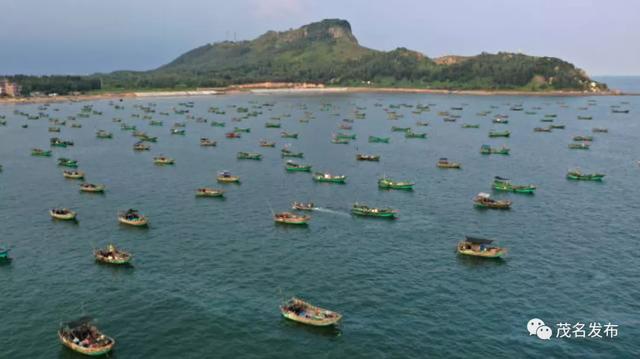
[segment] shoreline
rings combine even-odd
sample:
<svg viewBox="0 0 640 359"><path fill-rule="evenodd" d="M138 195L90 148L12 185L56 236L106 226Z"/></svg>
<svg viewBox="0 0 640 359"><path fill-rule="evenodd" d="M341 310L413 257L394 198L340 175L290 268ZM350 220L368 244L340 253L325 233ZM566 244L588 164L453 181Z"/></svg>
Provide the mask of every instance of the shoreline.
<svg viewBox="0 0 640 359"><path fill-rule="evenodd" d="M456 90L434 89L406 88L341 87L321 87L311 88L297 87L283 88L279 87L271 88L239 88L231 86L232 87L201 90L183 91L175 91L121 92L57 96L53 97L46 96L23 98L0 98L0 104L24 104L107 100L120 99L137 99L171 97L218 96L232 94L339 94L349 93L416 94L452 95L457 96L499 96L564 97L625 96L640 96L640 93L627 93L615 90L603 92L557 91L539 92L512 90Z"/></svg>

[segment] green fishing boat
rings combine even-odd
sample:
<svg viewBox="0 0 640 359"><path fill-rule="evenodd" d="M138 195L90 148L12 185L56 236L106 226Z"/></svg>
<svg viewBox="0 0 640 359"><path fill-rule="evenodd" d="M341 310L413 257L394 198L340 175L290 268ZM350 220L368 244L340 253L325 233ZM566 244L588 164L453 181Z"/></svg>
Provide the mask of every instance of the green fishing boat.
<svg viewBox="0 0 640 359"><path fill-rule="evenodd" d="M413 190L414 182L402 181L395 181L389 178L385 177L378 179L378 184L379 188L384 189L408 190Z"/></svg>
<svg viewBox="0 0 640 359"><path fill-rule="evenodd" d="M46 151L38 148L34 148L33 150L32 148L31 154L32 156L49 157L52 155L52 151Z"/></svg>
<svg viewBox="0 0 640 359"><path fill-rule="evenodd" d="M297 139L298 137L298 133L291 133L284 131L282 132L281 133L281 137L284 138L293 138Z"/></svg>
<svg viewBox="0 0 640 359"><path fill-rule="evenodd" d="M0 248L0 261L6 261L10 260L9 253L9 249Z"/></svg>
<svg viewBox="0 0 640 359"><path fill-rule="evenodd" d="M258 153L242 152L238 152L237 155L237 159L246 160L260 160L262 159L262 155Z"/></svg>
<svg viewBox="0 0 640 359"><path fill-rule="evenodd" d="M77 168L78 166L77 162L78 161L65 158L59 158L58 161L58 165L61 166L72 168Z"/></svg>
<svg viewBox="0 0 640 359"><path fill-rule="evenodd" d="M123 123L122 125L121 123L121 129L125 131L134 131L136 130L136 126L134 125L128 125Z"/></svg>
<svg viewBox="0 0 640 359"><path fill-rule="evenodd" d="M185 129L172 128L170 131L171 134L174 135L185 135L186 133Z"/></svg>
<svg viewBox="0 0 640 359"><path fill-rule="evenodd" d="M334 137L333 139L332 137L331 143L336 144L349 144L350 142L350 140L349 139L339 138Z"/></svg>
<svg viewBox="0 0 640 359"><path fill-rule="evenodd" d="M509 179L496 176L494 178L493 187L495 190L513 192L518 193L535 194L536 187L532 185L513 185Z"/></svg>
<svg viewBox="0 0 640 359"><path fill-rule="evenodd" d="M153 126L163 126L163 121L156 121L152 120L151 122L150 120L150 125Z"/></svg>
<svg viewBox="0 0 640 359"><path fill-rule="evenodd" d="M369 136L368 141L370 143L389 143L390 139L389 137L383 137Z"/></svg>
<svg viewBox="0 0 640 359"><path fill-rule="evenodd" d="M549 126L551 127L549 128L554 129L565 129L565 125L559 124L553 124Z"/></svg>
<svg viewBox="0 0 640 359"><path fill-rule="evenodd" d="M304 153L302 152L294 152L286 148L283 148L281 151L281 156L284 157L304 158Z"/></svg>
<svg viewBox="0 0 640 359"><path fill-rule="evenodd" d="M243 128L235 127L234 130L234 132L241 132L248 133L252 130L249 128Z"/></svg>
<svg viewBox="0 0 640 359"><path fill-rule="evenodd" d="M354 134L350 134L338 133L334 136L337 140L338 139L355 140L356 139L356 135Z"/></svg>
<svg viewBox="0 0 640 359"><path fill-rule="evenodd" d="M480 151L481 154L489 155L490 154L494 154L509 155L511 150L507 147L503 146L499 148L493 148L488 145L482 145Z"/></svg>
<svg viewBox="0 0 640 359"><path fill-rule="evenodd" d="M593 136L574 136L573 139L575 141L588 141L590 142L594 140Z"/></svg>
<svg viewBox="0 0 640 359"><path fill-rule="evenodd" d="M507 124L509 123L508 119L501 117L497 117L491 122L498 124Z"/></svg>
<svg viewBox="0 0 640 359"><path fill-rule="evenodd" d="M554 122L554 119L552 118L544 118L539 121L543 122Z"/></svg>
<svg viewBox="0 0 640 359"><path fill-rule="evenodd" d="M574 169L576 170L570 170L567 174L567 179L573 180L592 181L602 181L605 176L605 174L595 173L590 174L586 174L582 173L579 169Z"/></svg>
<svg viewBox="0 0 640 359"><path fill-rule="evenodd" d="M491 130L488 135L490 137L509 137L510 135L510 131L506 130L507 131L499 131Z"/></svg>
<svg viewBox="0 0 640 359"><path fill-rule="evenodd" d="M311 165L299 164L296 163L292 161L287 161L285 165L285 167L286 171L293 172L310 172L312 167Z"/></svg>
<svg viewBox="0 0 640 359"><path fill-rule="evenodd" d="M279 123L267 122L266 124L265 122L265 127L268 128L280 128L281 126L281 124Z"/></svg>
<svg viewBox="0 0 640 359"><path fill-rule="evenodd" d="M591 116L582 116L581 115L577 116L577 119L580 120L591 120L594 118Z"/></svg>
<svg viewBox="0 0 640 359"><path fill-rule="evenodd" d="M317 182L336 183L342 184L346 183L346 178L348 177L341 175L332 175L328 173L321 173L317 172L313 174L313 180Z"/></svg>
<svg viewBox="0 0 640 359"><path fill-rule="evenodd" d="M413 132L413 131L409 129L409 130L405 132L405 138L422 138L422 139L426 138L427 134L425 133L421 133Z"/></svg>
<svg viewBox="0 0 640 359"><path fill-rule="evenodd" d="M365 216L383 218L393 219L396 217L397 211L393 209L389 208L380 208L370 207L359 203L355 203L352 208L351 211L352 214L360 216Z"/></svg>
<svg viewBox="0 0 640 359"><path fill-rule="evenodd" d="M404 132L409 131L412 129L409 127L400 127L392 126L391 130L394 132Z"/></svg>
<svg viewBox="0 0 640 359"><path fill-rule="evenodd" d="M588 143L572 143L568 145L569 150L570 149L574 149L587 150L591 147L590 146Z"/></svg>
<svg viewBox="0 0 640 359"><path fill-rule="evenodd" d="M464 124L463 123L462 128L478 128L481 126L478 124Z"/></svg>
<svg viewBox="0 0 640 359"><path fill-rule="evenodd" d="M63 141L58 138L51 138L50 141L50 145L53 147L60 147L65 148L69 145L64 141Z"/></svg>
<svg viewBox="0 0 640 359"><path fill-rule="evenodd" d="M100 130L96 132L96 137L102 139L110 139L113 137L112 133L104 130Z"/></svg>
<svg viewBox="0 0 640 359"><path fill-rule="evenodd" d="M212 121L211 124L212 127L224 127L227 125L225 124L227 123L223 122Z"/></svg>

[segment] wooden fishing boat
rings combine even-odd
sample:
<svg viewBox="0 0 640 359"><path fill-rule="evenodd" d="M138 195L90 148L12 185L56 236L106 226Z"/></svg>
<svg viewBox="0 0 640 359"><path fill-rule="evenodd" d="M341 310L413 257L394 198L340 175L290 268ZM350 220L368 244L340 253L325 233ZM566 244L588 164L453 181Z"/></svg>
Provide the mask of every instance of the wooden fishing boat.
<svg viewBox="0 0 640 359"><path fill-rule="evenodd" d="M556 118L557 116L557 114L545 114L544 117L547 118Z"/></svg>
<svg viewBox="0 0 640 359"><path fill-rule="evenodd" d="M594 118L591 116L586 116L578 115L577 118L579 120L591 120Z"/></svg>
<svg viewBox="0 0 640 359"><path fill-rule="evenodd" d="M224 122L212 121L211 124L212 127L225 127L226 125L226 123Z"/></svg>
<svg viewBox="0 0 640 359"><path fill-rule="evenodd" d="M225 134L225 137L230 139L237 138L241 138L241 134L239 133L234 132L230 132Z"/></svg>
<svg viewBox="0 0 640 359"><path fill-rule="evenodd" d="M472 256L486 258L499 258L506 254L506 249L500 247L490 246L493 241L494 240L465 236L465 240L458 243L457 248L457 252L462 255Z"/></svg>
<svg viewBox="0 0 640 359"><path fill-rule="evenodd" d="M336 183L342 184L346 183L346 179L347 177L343 175L332 175L328 173L322 173L316 172L313 176L313 180L317 182Z"/></svg>
<svg viewBox="0 0 640 359"><path fill-rule="evenodd" d="M554 119L552 118L544 118L539 121L541 122L547 122L549 123L554 122Z"/></svg>
<svg viewBox="0 0 640 359"><path fill-rule="evenodd" d="M238 176L230 175L232 174L228 171L220 171L217 176L216 178L218 182L223 183L239 183L240 181L240 177Z"/></svg>
<svg viewBox="0 0 640 359"><path fill-rule="evenodd" d="M153 160L154 164L159 165L171 165L175 164L175 160L171 158L164 156L157 156L153 158Z"/></svg>
<svg viewBox="0 0 640 359"><path fill-rule="evenodd" d="M478 128L481 126L478 124L464 124L460 127L465 128Z"/></svg>
<svg viewBox="0 0 640 359"><path fill-rule="evenodd" d="M251 130L250 128L246 128L234 127L234 132L238 133L239 132L249 133Z"/></svg>
<svg viewBox="0 0 640 359"><path fill-rule="evenodd" d="M64 172L63 170L63 175L65 178L72 179L84 179L84 172L80 171L72 170L65 170Z"/></svg>
<svg viewBox="0 0 640 359"><path fill-rule="evenodd" d="M96 132L96 137L102 139L111 139L113 136L114 135L110 132L104 130L100 130Z"/></svg>
<svg viewBox="0 0 640 359"><path fill-rule="evenodd" d="M629 110L624 110L612 109L612 113L621 114L627 114L631 111Z"/></svg>
<svg viewBox="0 0 640 359"><path fill-rule="evenodd" d="M78 161L69 159L62 157L60 158L58 158L58 165L61 166L72 168L77 168L78 166L77 162Z"/></svg>
<svg viewBox="0 0 640 359"><path fill-rule="evenodd" d="M552 132L552 127L547 127L543 128L539 127L535 127L537 128L534 128L534 132Z"/></svg>
<svg viewBox="0 0 640 359"><path fill-rule="evenodd" d="M391 128L392 132L404 132L409 131L412 129L409 127L402 127L392 126Z"/></svg>
<svg viewBox="0 0 640 359"><path fill-rule="evenodd" d="M349 144L350 142L350 140L349 139L339 138L334 137L333 139L332 137L331 143L336 144Z"/></svg>
<svg viewBox="0 0 640 359"><path fill-rule="evenodd" d="M223 190L208 188L198 188L196 191L196 196L199 197L223 197L224 193L224 191Z"/></svg>
<svg viewBox="0 0 640 359"><path fill-rule="evenodd" d="M273 218L276 223L284 224L303 225L307 225L311 217L306 215L300 215L294 214L290 212L281 212L274 214Z"/></svg>
<svg viewBox="0 0 640 359"><path fill-rule="evenodd" d="M147 226L149 221L147 217L140 214L137 210L133 209L129 209L126 211L118 213L118 221L122 224L124 224L139 227Z"/></svg>
<svg viewBox="0 0 640 359"><path fill-rule="evenodd" d="M475 206L479 208L498 209L510 209L512 202L508 200L496 200L492 199L488 193L483 193L481 192L473 199Z"/></svg>
<svg viewBox="0 0 640 359"><path fill-rule="evenodd" d="M376 161L376 162L380 160L380 156L378 155L356 154L356 160L361 161Z"/></svg>
<svg viewBox="0 0 640 359"><path fill-rule="evenodd" d="M65 148L69 145L66 142L58 138L51 138L50 141L50 145L53 147L60 147Z"/></svg>
<svg viewBox="0 0 640 359"><path fill-rule="evenodd" d="M481 148L480 153L483 154L495 154L508 155L510 154L510 150L507 146L503 146L499 148L493 148L488 145L482 145Z"/></svg>
<svg viewBox="0 0 640 359"><path fill-rule="evenodd" d="M508 119L502 117L498 117L493 120L493 123L500 124L508 124Z"/></svg>
<svg viewBox="0 0 640 359"><path fill-rule="evenodd" d="M491 130L488 135L490 137L510 137L510 131L507 130L503 131L499 131Z"/></svg>
<svg viewBox="0 0 640 359"><path fill-rule="evenodd" d="M103 193L106 187L105 185L97 184L86 183L82 183L80 186L80 191L84 192L95 193Z"/></svg>
<svg viewBox="0 0 640 359"><path fill-rule="evenodd" d="M60 128L58 127L49 127L47 132L58 133L60 132Z"/></svg>
<svg viewBox="0 0 640 359"><path fill-rule="evenodd" d="M384 189L409 190L413 190L414 182L404 181L395 181L391 179L386 177L381 177L383 178L378 179L378 184L379 188Z"/></svg>
<svg viewBox="0 0 640 359"><path fill-rule="evenodd" d="M37 148L33 148L31 152L31 156L49 157L52 155L52 151L46 151L42 149Z"/></svg>
<svg viewBox="0 0 640 359"><path fill-rule="evenodd" d="M157 137L153 136L150 136L146 134L143 134L143 135L139 137L141 141L146 142L157 142Z"/></svg>
<svg viewBox="0 0 640 359"><path fill-rule="evenodd" d="M265 122L265 127L268 128L280 128L281 126L281 124L279 123L271 122L267 122L266 124Z"/></svg>
<svg viewBox="0 0 640 359"><path fill-rule="evenodd" d="M559 124L553 124L549 126L551 127L549 128L554 129L565 129L565 125Z"/></svg>
<svg viewBox="0 0 640 359"><path fill-rule="evenodd" d="M356 138L356 136L357 135L353 134L338 133L334 135L334 138L340 139L355 140Z"/></svg>
<svg viewBox="0 0 640 359"><path fill-rule="evenodd" d="M81 318L81 319L63 324L58 331L58 337L61 343L68 348L74 351L85 355L94 356L99 356L107 354L112 350L116 343L114 339L102 333L91 323L89 318Z"/></svg>
<svg viewBox="0 0 640 359"><path fill-rule="evenodd" d="M185 129L172 128L170 131L171 134L174 135L185 135L186 133Z"/></svg>
<svg viewBox="0 0 640 359"><path fill-rule="evenodd" d="M310 211L315 209L314 203L307 203L297 202L293 202L292 207L292 209Z"/></svg>
<svg viewBox="0 0 640 359"><path fill-rule="evenodd" d="M343 124L339 126L340 129L347 130L352 130L353 126L351 125L345 124Z"/></svg>
<svg viewBox="0 0 640 359"><path fill-rule="evenodd" d="M291 133L284 131L282 132L281 133L281 137L284 138L293 138L297 139L298 137L298 133Z"/></svg>
<svg viewBox="0 0 640 359"><path fill-rule="evenodd" d="M407 131L405 131L405 138L426 138L427 134L425 133L420 133L414 132L410 129Z"/></svg>
<svg viewBox="0 0 640 359"><path fill-rule="evenodd" d="M295 172L310 172L312 167L311 165L299 164L292 161L288 161L285 163L285 167L286 171Z"/></svg>
<svg viewBox="0 0 640 359"><path fill-rule="evenodd" d="M141 151L150 150L150 146L141 141L136 143L135 143L133 147L133 150L137 151Z"/></svg>
<svg viewBox="0 0 640 359"><path fill-rule="evenodd" d="M389 137L383 137L369 136L368 141L368 142L373 143L389 143L390 139Z"/></svg>
<svg viewBox="0 0 640 359"><path fill-rule="evenodd" d="M237 155L237 159L244 160L260 160L262 159L262 155L258 153L242 152L238 152Z"/></svg>
<svg viewBox="0 0 640 359"><path fill-rule="evenodd" d="M605 174L595 173L587 174L583 173L578 169L573 169L575 170L570 170L567 174L567 178L571 180L595 181L602 181L605 176Z"/></svg>
<svg viewBox="0 0 640 359"><path fill-rule="evenodd" d="M200 141L200 146L205 147L214 147L218 144L217 143L216 141L213 141L207 138L201 138Z"/></svg>
<svg viewBox="0 0 640 359"><path fill-rule="evenodd" d="M54 208L49 210L49 213L52 218L60 220L75 220L77 215L77 213L76 212L66 208Z"/></svg>
<svg viewBox="0 0 640 359"><path fill-rule="evenodd" d="M594 140L593 136L574 136L573 139L573 141L586 141L590 142Z"/></svg>
<svg viewBox="0 0 640 359"><path fill-rule="evenodd" d="M456 162L451 162L446 158L440 158L437 163L437 167L439 168L450 169L461 169L461 164Z"/></svg>
<svg viewBox="0 0 640 359"><path fill-rule="evenodd" d="M425 121L417 121L416 124L418 126L424 127L429 126L429 122Z"/></svg>
<svg viewBox="0 0 640 359"><path fill-rule="evenodd" d="M597 133L608 133L608 129L606 128L594 128L593 127L592 132Z"/></svg>
<svg viewBox="0 0 640 359"><path fill-rule="evenodd" d="M284 318L304 324L322 327L330 326L338 324L342 317L341 314L322 308L314 306L298 298L292 298L280 307L281 313Z"/></svg>
<svg viewBox="0 0 640 359"><path fill-rule="evenodd" d="M302 152L294 152L288 149L288 148L285 148L281 149L281 156L284 157L289 157L302 158L304 157L304 153Z"/></svg>
<svg viewBox="0 0 640 359"><path fill-rule="evenodd" d="M149 122L150 126L163 126L163 121L158 121L152 120Z"/></svg>
<svg viewBox="0 0 640 359"><path fill-rule="evenodd" d="M134 131L136 130L136 126L134 125L129 125L125 123L122 123L121 125L121 129L125 131Z"/></svg>
<svg viewBox="0 0 640 359"><path fill-rule="evenodd" d="M590 148L590 144L586 143L572 143L568 145L569 150L570 149L576 149L587 150Z"/></svg>
<svg viewBox="0 0 640 359"><path fill-rule="evenodd" d="M263 139L264 140L260 140L259 143L260 147L275 147L276 143L275 142L271 142Z"/></svg>
<svg viewBox="0 0 640 359"><path fill-rule="evenodd" d="M393 209L389 208L380 208L370 207L366 205L355 203L352 207L351 212L352 214L360 216L378 217L383 218L387 218L392 219L396 217L397 211Z"/></svg>
<svg viewBox="0 0 640 359"><path fill-rule="evenodd" d="M122 265L129 264L132 258L131 254L121 250L117 249L114 244L109 244L106 248L102 249L98 249L94 251L94 256L97 261L102 263L118 265Z"/></svg>
<svg viewBox="0 0 640 359"><path fill-rule="evenodd" d="M536 189L536 187L532 185L513 185L509 179L500 177L495 175L493 185L494 190L513 192L517 193L534 194Z"/></svg>

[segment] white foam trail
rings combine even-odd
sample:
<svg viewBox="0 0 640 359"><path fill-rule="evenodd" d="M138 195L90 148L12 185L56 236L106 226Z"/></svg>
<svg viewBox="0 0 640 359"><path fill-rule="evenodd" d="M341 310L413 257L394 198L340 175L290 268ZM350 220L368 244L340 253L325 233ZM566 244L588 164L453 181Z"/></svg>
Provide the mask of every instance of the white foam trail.
<svg viewBox="0 0 640 359"><path fill-rule="evenodd" d="M318 207L314 207L314 209L312 210L320 212L336 214L336 215L349 216L349 214L344 212L332 210L327 208Z"/></svg>

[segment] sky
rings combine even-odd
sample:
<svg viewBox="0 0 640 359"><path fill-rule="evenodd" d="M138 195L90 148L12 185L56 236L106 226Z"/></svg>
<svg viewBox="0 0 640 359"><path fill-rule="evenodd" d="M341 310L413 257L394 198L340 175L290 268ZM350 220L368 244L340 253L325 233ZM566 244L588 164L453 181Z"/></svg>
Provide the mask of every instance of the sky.
<svg viewBox="0 0 640 359"><path fill-rule="evenodd" d="M404 47L421 52L430 57L446 55L473 55L482 52L512 51L534 55L558 57L573 63L591 75L640 75L640 23L636 20L640 10L640 0L397 0L391 1L369 0L56 0L0 0L0 74L85 74L118 70L148 70L169 62L184 52L201 45L226 40L250 40L269 30L283 31L327 18L339 18L348 20L361 45L378 50L389 50Z"/></svg>

